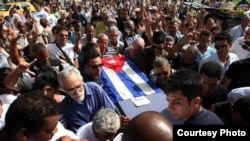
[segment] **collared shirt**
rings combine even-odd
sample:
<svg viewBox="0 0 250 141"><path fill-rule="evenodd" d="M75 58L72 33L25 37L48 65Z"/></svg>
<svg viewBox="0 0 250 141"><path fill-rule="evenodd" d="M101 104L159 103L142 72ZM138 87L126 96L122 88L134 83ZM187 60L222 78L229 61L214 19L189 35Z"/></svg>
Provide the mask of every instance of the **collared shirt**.
<svg viewBox="0 0 250 141"><path fill-rule="evenodd" d="M122 52L124 47L124 43L123 42L118 40L116 44L117 45L112 45L110 40L108 43L108 46L113 47L116 51L117 52L121 54L124 52Z"/></svg>
<svg viewBox="0 0 250 141"><path fill-rule="evenodd" d="M79 102L70 97L69 95L65 97L61 104L60 110L63 117L59 120L66 124L66 128L76 132L78 128L87 123L91 122L95 113L100 109L103 108L110 108L115 110L115 106L106 93L99 85L93 82L84 83L85 98L83 102Z"/></svg>
<svg viewBox="0 0 250 141"><path fill-rule="evenodd" d="M223 78L225 73L228 69L230 65L231 64L236 61L239 60L238 56L236 54L232 53L228 53L229 55L229 57L226 64L225 64L222 62L221 61L219 58L217 53L216 53L211 56L204 59L200 61L199 66L199 71L201 67L204 63L212 60L215 61L221 65L222 69L222 78Z"/></svg>
<svg viewBox="0 0 250 141"><path fill-rule="evenodd" d="M216 53L216 50L213 48L209 46L208 46L206 51L203 53L200 52L198 48L198 43L196 47L198 50L197 57L197 61L201 61L201 60L210 56Z"/></svg>
<svg viewBox="0 0 250 141"><path fill-rule="evenodd" d="M240 38L236 39L232 46L233 47L229 50L232 52L237 54L236 55L240 58L238 59L245 59L250 57L250 51L247 50L242 48L242 45L241 45L244 41L244 37L238 37Z"/></svg>
<svg viewBox="0 0 250 141"><path fill-rule="evenodd" d="M102 53L102 58L107 57L113 57L117 55L117 53L114 47L112 47L108 46L106 49L106 51Z"/></svg>
<svg viewBox="0 0 250 141"><path fill-rule="evenodd" d="M178 30L176 34L174 38L173 36L174 40L174 45L178 43L183 37L185 35L181 34L180 30L179 32ZM165 32L166 35L169 35L169 31L167 29ZM170 34L170 36L171 36L171 35Z"/></svg>
<svg viewBox="0 0 250 141"><path fill-rule="evenodd" d="M242 33L243 27L240 25L234 27L229 31L229 35L230 34L232 38L232 42L233 42L240 37L242 37ZM245 32L248 28L247 26L245 29Z"/></svg>

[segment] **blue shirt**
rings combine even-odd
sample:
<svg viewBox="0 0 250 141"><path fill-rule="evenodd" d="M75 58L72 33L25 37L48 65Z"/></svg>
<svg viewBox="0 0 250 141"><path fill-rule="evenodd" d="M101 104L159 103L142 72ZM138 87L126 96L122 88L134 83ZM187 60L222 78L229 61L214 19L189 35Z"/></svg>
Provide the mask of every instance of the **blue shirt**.
<svg viewBox="0 0 250 141"><path fill-rule="evenodd" d="M197 61L201 61L203 59L212 55L216 53L216 50L215 49L211 47L207 47L206 53L205 51L203 55L199 50L197 56ZM198 47L197 48L198 50Z"/></svg>
<svg viewBox="0 0 250 141"><path fill-rule="evenodd" d="M85 98L83 102L79 102L70 97L69 95L65 97L61 104L60 109L62 116L60 120L64 125L66 128L75 132L76 132L78 128L92 121L94 115L99 109L104 108L110 108L114 110L115 110L115 106L106 93L102 88L102 87L97 84L93 82L84 83Z"/></svg>
<svg viewBox="0 0 250 141"><path fill-rule="evenodd" d="M202 108L202 110L197 113L186 121L185 120L184 124L191 125L224 125L223 121L214 113L204 108Z"/></svg>

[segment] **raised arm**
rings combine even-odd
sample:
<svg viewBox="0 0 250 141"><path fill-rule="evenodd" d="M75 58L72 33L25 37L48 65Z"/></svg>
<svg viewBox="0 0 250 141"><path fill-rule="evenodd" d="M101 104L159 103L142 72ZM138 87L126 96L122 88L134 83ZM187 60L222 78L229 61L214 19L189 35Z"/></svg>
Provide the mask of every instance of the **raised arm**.
<svg viewBox="0 0 250 141"><path fill-rule="evenodd" d="M35 75L34 73L29 70L30 66L34 64L37 61L35 60L34 60L30 63L26 62L24 59L20 59L22 60L19 60L19 63L17 67L9 73L8 74L4 80L4 85L8 88L12 90L18 91L20 90L17 81L18 83L18 80L20 76L23 72L27 72L33 74L31 75Z"/></svg>

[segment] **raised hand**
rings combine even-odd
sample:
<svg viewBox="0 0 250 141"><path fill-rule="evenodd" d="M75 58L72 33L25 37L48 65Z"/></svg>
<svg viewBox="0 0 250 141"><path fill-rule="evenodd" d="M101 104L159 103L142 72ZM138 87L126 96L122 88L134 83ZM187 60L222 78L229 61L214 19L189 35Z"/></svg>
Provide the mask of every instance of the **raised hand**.
<svg viewBox="0 0 250 141"><path fill-rule="evenodd" d="M30 67L38 60L35 59L29 63L22 58L20 58L19 63L17 67L18 71L21 73L26 72L33 76L35 76L35 73L31 71L30 72Z"/></svg>
<svg viewBox="0 0 250 141"><path fill-rule="evenodd" d="M17 35L16 31L12 30L13 29L9 29L5 31L4 34L5 34L7 38L10 43L14 43L18 40L21 35L22 37L22 34L19 34Z"/></svg>

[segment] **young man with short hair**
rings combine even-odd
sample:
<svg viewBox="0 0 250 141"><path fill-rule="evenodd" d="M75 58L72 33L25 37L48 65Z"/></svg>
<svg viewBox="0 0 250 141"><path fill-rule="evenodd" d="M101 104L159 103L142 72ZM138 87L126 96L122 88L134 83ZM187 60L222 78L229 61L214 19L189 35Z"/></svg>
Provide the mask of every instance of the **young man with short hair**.
<svg viewBox="0 0 250 141"><path fill-rule="evenodd" d="M168 110L175 119L180 120L184 120L184 124L193 125L223 125L223 123L219 117L214 113L202 107L202 101L203 85L202 80L198 73L190 69L183 69L181 70L177 70L176 72L171 75L163 89L167 95L167 99L169 103L168 108Z"/></svg>

